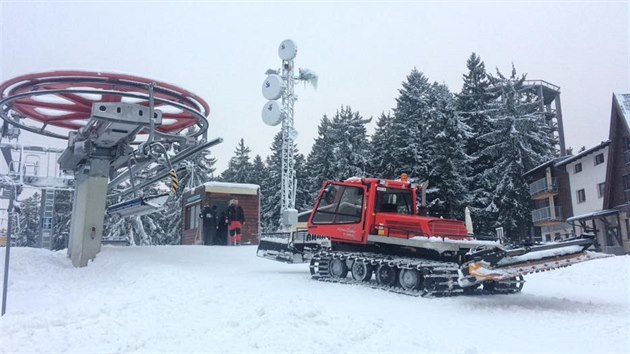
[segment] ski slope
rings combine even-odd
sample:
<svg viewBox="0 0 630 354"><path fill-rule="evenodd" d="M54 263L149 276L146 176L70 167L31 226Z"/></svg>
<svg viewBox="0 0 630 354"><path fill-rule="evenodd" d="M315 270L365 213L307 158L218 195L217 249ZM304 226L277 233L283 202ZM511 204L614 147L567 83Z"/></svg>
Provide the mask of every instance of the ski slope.
<svg viewBox="0 0 630 354"><path fill-rule="evenodd" d="M626 353L630 347L629 256L601 259L550 272L530 275L521 294L508 295L438 298L416 298L363 287L312 281L306 264L288 265L257 258L253 246L231 247L176 246L144 247L116 247L108 246L87 268L74 269L64 251L53 252L40 249L12 248L8 311L0 321L0 352L281 352L349 352L560 353Z"/></svg>

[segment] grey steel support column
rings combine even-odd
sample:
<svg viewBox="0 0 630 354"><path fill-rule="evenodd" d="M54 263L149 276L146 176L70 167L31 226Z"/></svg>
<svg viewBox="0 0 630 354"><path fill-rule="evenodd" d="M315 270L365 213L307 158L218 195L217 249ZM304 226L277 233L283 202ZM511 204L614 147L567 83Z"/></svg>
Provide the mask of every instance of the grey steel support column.
<svg viewBox="0 0 630 354"><path fill-rule="evenodd" d="M100 251L102 238L108 182L108 174L110 161L105 159L91 159L75 176L76 183L70 231L69 253L74 267L87 267L88 261L93 260Z"/></svg>
<svg viewBox="0 0 630 354"><path fill-rule="evenodd" d="M3 279L2 304L1 314L3 317L6 312L6 308L8 287L9 265L11 243L12 233L12 223L13 203L15 196L14 190L11 189L8 208L7 209L7 213L8 217L6 237L7 237L5 253L5 259Z"/></svg>
<svg viewBox="0 0 630 354"><path fill-rule="evenodd" d="M566 155L566 149L564 136L563 119L561 106L560 93L558 92L555 98L556 112L556 120L559 139L560 150L561 156Z"/></svg>

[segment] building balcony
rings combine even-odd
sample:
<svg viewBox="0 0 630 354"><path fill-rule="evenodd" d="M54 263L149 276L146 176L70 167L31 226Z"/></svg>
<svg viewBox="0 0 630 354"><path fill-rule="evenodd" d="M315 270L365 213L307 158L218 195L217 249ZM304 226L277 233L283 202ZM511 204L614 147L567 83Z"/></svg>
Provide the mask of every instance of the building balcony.
<svg viewBox="0 0 630 354"><path fill-rule="evenodd" d="M546 178L542 178L530 184L529 185L529 192L531 197L535 200L544 199L554 195L558 194L558 183L557 178L551 178L552 182L550 186Z"/></svg>
<svg viewBox="0 0 630 354"><path fill-rule="evenodd" d="M630 150L626 150L625 152L624 150L624 163L626 164L630 164Z"/></svg>
<svg viewBox="0 0 630 354"><path fill-rule="evenodd" d="M550 207L545 207L538 209L532 211L531 213L533 222L535 226L547 226L559 223L564 222L562 211L562 207L557 206L552 208Z"/></svg>

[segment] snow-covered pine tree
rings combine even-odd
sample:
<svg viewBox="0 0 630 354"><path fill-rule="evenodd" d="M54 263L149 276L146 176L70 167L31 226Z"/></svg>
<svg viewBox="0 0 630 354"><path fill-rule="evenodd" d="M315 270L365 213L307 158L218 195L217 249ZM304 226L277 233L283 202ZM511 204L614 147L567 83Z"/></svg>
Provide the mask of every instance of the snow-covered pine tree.
<svg viewBox="0 0 630 354"><path fill-rule="evenodd" d="M246 183L251 181L252 166L249 155L251 151L244 143L244 139L241 138L234 152L235 155L229 161L228 167L221 175L221 180L228 182L239 183Z"/></svg>
<svg viewBox="0 0 630 354"><path fill-rule="evenodd" d="M264 163L260 155L256 155L253 160L251 169L247 183L258 184L256 185L261 185L267 176L268 172L267 173L267 168Z"/></svg>
<svg viewBox="0 0 630 354"><path fill-rule="evenodd" d="M456 98L457 110L462 120L470 129L470 133L466 142L466 152L470 155L474 155L481 150L479 136L489 132L492 130L488 108L490 104L496 99L496 92L490 89L490 82L485 68L485 64L477 54L473 52L467 61L467 66L468 72L463 75L463 85L460 93L456 94Z"/></svg>
<svg viewBox="0 0 630 354"><path fill-rule="evenodd" d="M261 221L263 232L276 232L279 228L281 201L281 172L282 134L280 132L274 136L271 148L271 154L267 157L266 162L265 175L261 183L257 183L261 186ZM312 208L311 204L307 201L308 193L304 184L306 170L304 169L305 159L303 155L299 153L296 146L294 146L294 152L295 160L294 167L296 172L297 186L295 206L298 211L304 211Z"/></svg>
<svg viewBox="0 0 630 354"><path fill-rule="evenodd" d="M490 76L490 81L500 98L491 104L491 123L494 128L492 132L480 136L486 147L479 153L482 157L494 161L493 167L487 171L484 178L491 182L493 198L486 209L496 215L496 227L502 226L510 239L516 241L525 236L531 223L530 208L531 202L526 181L523 177L523 173L554 156L556 143L550 127L545 121L544 116L539 112L535 94L523 85L526 75L518 76L513 65L511 75L507 78L497 70L497 77Z"/></svg>
<svg viewBox="0 0 630 354"><path fill-rule="evenodd" d="M342 180L355 176L360 177L365 176L368 160L368 149L369 145L366 130L366 126L372 119L364 119L359 112L353 112L350 106L342 107L336 113L332 120L330 128L327 133L332 135L330 139L333 143L332 158L332 175L326 177L338 180Z"/></svg>
<svg viewBox="0 0 630 354"><path fill-rule="evenodd" d="M427 196L430 214L448 217L461 217L467 196L467 164L469 159L464 150L465 139L468 130L457 114L453 96L445 86L437 83L431 84L423 74L414 68L403 83L391 123L384 117L372 142L373 149L383 149L383 155L373 151L376 156L375 166L383 170L387 177L395 178L406 172L410 177L429 181L429 188ZM388 162L392 165L381 165ZM375 141L376 138L384 141ZM378 160L382 161L380 166Z"/></svg>
<svg viewBox="0 0 630 354"><path fill-rule="evenodd" d="M106 215L105 218L104 227L103 238L108 239L112 239L116 240L123 239L127 239L130 245L136 245L138 241L134 231L132 223L131 218L127 218L121 217L117 215Z"/></svg>
<svg viewBox="0 0 630 354"><path fill-rule="evenodd" d="M274 136L271 148L271 154L266 158L267 172L266 178L263 179L261 185L261 221L263 232L274 232L279 229L281 198L281 166L282 160L281 156L282 150L282 134L280 132Z"/></svg>
<svg viewBox="0 0 630 354"><path fill-rule="evenodd" d="M382 113L376 123L376 128L374 133L370 140L369 159L368 166L369 176L379 178L398 178L400 173L400 168L398 162L394 160L394 153L392 145L393 135L393 115Z"/></svg>
<svg viewBox="0 0 630 354"><path fill-rule="evenodd" d="M57 250L66 248L69 235L71 221L73 200L74 196L74 191L70 190L58 190L55 192L54 217L54 228L52 244L52 249Z"/></svg>
<svg viewBox="0 0 630 354"><path fill-rule="evenodd" d="M104 231L103 235L104 239L116 240L127 239L130 245L143 245L160 244L152 241L159 240L163 233L149 232L145 231L145 227L144 223L151 223L150 218L155 216L152 214L139 217L121 217L118 215L106 215L104 223ZM151 186L144 196L149 196L165 192L155 186ZM131 196L119 197L108 200L108 207L112 205L123 201L133 197Z"/></svg>
<svg viewBox="0 0 630 354"><path fill-rule="evenodd" d="M40 219L41 196L39 192L37 192L20 202L19 227L17 234L16 242L18 246L29 247L36 247L38 242Z"/></svg>
<svg viewBox="0 0 630 354"><path fill-rule="evenodd" d="M445 85L434 83L431 88L430 101L433 109L426 113L424 125L428 134L425 140L424 149L428 151L428 178L431 192L427 196L430 214L450 218L463 219L465 206L468 200L467 190L467 171L470 158L465 152L465 138L469 128L462 122L456 112L454 98L452 94Z"/></svg>
<svg viewBox="0 0 630 354"><path fill-rule="evenodd" d="M322 186L324 181L329 179L342 180L355 176L365 176L369 160L369 144L366 131L366 125L372 119L364 119L359 112L355 112L349 107L342 106L330 120L325 114L319 125L317 137L306 162L307 189L309 193L309 199L305 204L312 208L312 204Z"/></svg>
<svg viewBox="0 0 630 354"><path fill-rule="evenodd" d="M394 172L398 176L402 173L406 173L413 178L428 179L428 164L429 152L425 142L427 138L426 115L432 110L430 97L431 91L431 85L423 73L414 68L402 84L394 111L394 118L392 122L391 148L393 161L397 164L399 170Z"/></svg>
<svg viewBox="0 0 630 354"><path fill-rule="evenodd" d="M296 149L295 162L294 166L296 173L297 185L295 205L296 209L300 212L310 210L313 208L313 203L310 198L310 194L305 183L307 179L308 175L307 174L308 172L305 167L306 163L306 160L303 154L297 153Z"/></svg>
<svg viewBox="0 0 630 354"><path fill-rule="evenodd" d="M333 175L333 162L334 136L329 132L331 128L331 121L325 114L322 118L318 127L318 135L307 157L305 168L306 172L306 179L303 183L308 191L308 204L312 204L322 186L324 181Z"/></svg>
<svg viewBox="0 0 630 354"><path fill-rule="evenodd" d="M491 104L496 98L496 93L492 90L484 62L473 52L467 61L468 72L463 75L463 85L460 93L456 94L457 111L462 120L470 129L466 142L466 152L472 159L468 165L469 171L468 196L475 232L489 234L494 232L495 218L494 213L488 212L486 208L492 199L493 191L486 175L488 170L492 168L495 161L480 153L485 147L481 136L494 130L491 123L489 109Z"/></svg>

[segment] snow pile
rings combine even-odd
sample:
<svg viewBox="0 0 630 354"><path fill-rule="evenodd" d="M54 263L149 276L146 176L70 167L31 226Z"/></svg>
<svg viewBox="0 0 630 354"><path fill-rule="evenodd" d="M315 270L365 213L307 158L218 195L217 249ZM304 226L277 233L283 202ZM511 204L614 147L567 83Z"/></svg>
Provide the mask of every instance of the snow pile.
<svg viewBox="0 0 630 354"><path fill-rule="evenodd" d="M39 249L17 248L12 250L8 313L0 321L0 352L373 352L455 352L460 353L505 352L626 352L629 347L629 281L630 257L626 256L595 260L560 270L527 276L523 294L509 295L439 298L416 298L363 287L312 281L306 264L288 265L255 257L256 247L163 246L159 247L110 247L105 248L87 268L74 269L63 251L52 252Z"/></svg>

